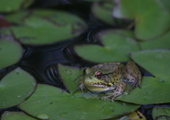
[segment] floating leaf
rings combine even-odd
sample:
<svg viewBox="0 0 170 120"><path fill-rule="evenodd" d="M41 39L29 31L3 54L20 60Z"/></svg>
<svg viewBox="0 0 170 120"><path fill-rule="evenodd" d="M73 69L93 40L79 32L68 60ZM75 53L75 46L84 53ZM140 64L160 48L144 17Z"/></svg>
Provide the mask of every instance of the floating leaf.
<svg viewBox="0 0 170 120"><path fill-rule="evenodd" d="M27 12L23 10L24 11L21 11L14 13L4 16L5 18L6 19L12 23L19 24L23 24L24 26L24 21L22 20L26 20L24 19L28 18L29 14L30 16L29 11ZM30 12L31 14L31 11Z"/></svg>
<svg viewBox="0 0 170 120"><path fill-rule="evenodd" d="M83 73L83 69L80 70L80 69L75 68L67 66L66 66L59 64L58 63L58 67L59 73L61 77L64 81L63 81L65 85L65 87L70 91L68 92L73 93L78 87L77 88L78 84L77 81L73 82L75 79Z"/></svg>
<svg viewBox="0 0 170 120"><path fill-rule="evenodd" d="M169 65L170 57L170 50L144 50L146 51L135 52L131 54L131 58L137 63L148 71L152 74L159 77L170 77L169 75L170 71L170 63Z"/></svg>
<svg viewBox="0 0 170 120"><path fill-rule="evenodd" d="M0 108L5 108L12 107L12 106L20 104L25 99L29 96L31 95L34 90L36 86L36 82L34 78L29 74L21 69L22 68L18 68L14 70L6 75L6 76L1 79L0 84Z"/></svg>
<svg viewBox="0 0 170 120"><path fill-rule="evenodd" d="M135 40L131 37L129 36L133 36L131 31L119 30L105 30L107 31L103 31L97 34L97 36L103 45L104 46L94 45L78 45L74 48L77 54L81 57L87 60L95 62L116 62L129 61L130 59L128 54L129 52L138 51L139 49L139 48Z"/></svg>
<svg viewBox="0 0 170 120"><path fill-rule="evenodd" d="M0 69L7 67L16 63L20 60L23 54L23 50L22 47L18 42L10 40L1 39L0 42L0 62L1 60L0 65Z"/></svg>
<svg viewBox="0 0 170 120"><path fill-rule="evenodd" d="M169 41L170 35L170 30L169 32L158 38L153 40L142 42L140 42L140 45L143 50L148 49L169 49L170 47L170 39Z"/></svg>
<svg viewBox="0 0 170 120"><path fill-rule="evenodd" d="M154 104L165 103L169 103L170 101L169 91L167 90L170 90L169 88L170 82L168 77L168 79L164 78L158 78L160 77L155 78L151 77L143 77L141 87L141 89L137 87L133 89L130 93L131 94L126 94L128 93L128 89L125 91L123 95L117 98L116 99L116 100L120 100L126 102L138 104Z"/></svg>
<svg viewBox="0 0 170 120"><path fill-rule="evenodd" d="M152 116L154 120L169 120L170 118L170 107L166 106L162 106L158 107L160 106L155 106L152 111Z"/></svg>
<svg viewBox="0 0 170 120"><path fill-rule="evenodd" d="M26 8L31 4L32 4L34 0L15 0L15 2L13 2L10 0L0 0L0 4L1 2L0 7L0 12L8 12L20 10Z"/></svg>
<svg viewBox="0 0 170 120"><path fill-rule="evenodd" d="M40 10L39 10L32 11L32 14L27 15L29 13L27 12L26 11L27 14L23 13L24 12L19 13L12 15L7 16L8 20L10 20L16 22L17 18L19 19L17 23L21 24L20 26L8 28L4 29L0 31L1 33L6 35L10 35L10 31L13 31L14 34L17 39L24 44L36 45L49 44L56 42L58 42L72 38L77 36L84 32L86 28L86 25L84 21L78 17L70 13L65 12L61 11Z"/></svg>
<svg viewBox="0 0 170 120"><path fill-rule="evenodd" d="M159 2L156 0L120 0L122 1L118 1L118 6L116 7L115 8L113 13L114 17L121 18L134 19L136 24L135 27L135 31L136 37L142 40L146 40L158 37L168 30L168 29L170 26L170 16L169 12L165 9L160 0Z"/></svg>
<svg viewBox="0 0 170 120"><path fill-rule="evenodd" d="M25 103L20 104L20 109L24 110L24 111L33 116L37 117L41 119L40 115L44 115L49 116L49 119L57 120L58 119L104 119L113 117L117 115L120 115L124 113L130 112L138 108L140 106L123 103L115 102L113 103L109 101L105 101L93 99L75 98L74 98L68 93L64 91L62 92L60 91L62 90L55 87L47 85L40 84L36 86L38 87L37 88L33 95L28 99L27 99ZM47 109L42 109L42 108L46 108Z"/></svg>
<svg viewBox="0 0 170 120"><path fill-rule="evenodd" d="M115 24L114 21L112 14L114 6L114 4L115 0L108 0L110 1L95 2L94 3L92 7L92 12L95 17L102 21L103 21L108 24L113 25Z"/></svg>
<svg viewBox="0 0 170 120"><path fill-rule="evenodd" d="M141 87L143 88L136 88L131 91L129 95L128 94L124 94L116 99L117 100L121 100L121 101L133 103L138 104L151 104L168 103L170 102L170 98L169 94L170 88L169 89L170 83L170 78L169 74L170 70L169 71L170 63L169 65L170 57L170 51L168 50L147 50L145 51L135 52L131 54L132 59L141 66L147 70L151 73L157 77L143 77Z"/></svg>
<svg viewBox="0 0 170 120"><path fill-rule="evenodd" d="M170 1L168 0L161 0L162 4L166 7L164 8L169 11L170 14Z"/></svg>
<svg viewBox="0 0 170 120"><path fill-rule="evenodd" d="M2 120L38 120L34 118L29 116L26 114L22 112L14 112L6 111L2 114L1 119Z"/></svg>

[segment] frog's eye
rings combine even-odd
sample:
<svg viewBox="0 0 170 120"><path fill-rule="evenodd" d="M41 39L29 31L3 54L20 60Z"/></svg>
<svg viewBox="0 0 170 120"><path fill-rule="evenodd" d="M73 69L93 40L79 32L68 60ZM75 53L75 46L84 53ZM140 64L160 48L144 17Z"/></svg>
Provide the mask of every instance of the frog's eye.
<svg viewBox="0 0 170 120"><path fill-rule="evenodd" d="M95 76L99 79L103 78L102 77L102 72L98 71L95 73Z"/></svg>

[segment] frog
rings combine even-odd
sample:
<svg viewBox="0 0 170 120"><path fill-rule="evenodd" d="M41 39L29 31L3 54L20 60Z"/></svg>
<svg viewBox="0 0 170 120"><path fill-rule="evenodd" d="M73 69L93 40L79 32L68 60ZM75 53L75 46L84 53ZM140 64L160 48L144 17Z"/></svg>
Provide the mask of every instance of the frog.
<svg viewBox="0 0 170 120"><path fill-rule="evenodd" d="M106 93L106 99L110 98L112 102L113 102L115 98L123 94L125 90L128 83L132 84L131 85L128 91L128 95L132 89L138 86L140 89L141 87L141 78L142 76L140 71L137 65L133 61L129 61L126 65L119 63L121 62L113 63L101 63L94 66L90 68L91 67L89 67L84 70L84 74L82 76L81 80L79 81L79 85L76 91L75 92L80 89L83 95L83 90L85 89L91 92L95 93L99 93L103 92ZM108 91L112 91L110 92L108 94Z"/></svg>

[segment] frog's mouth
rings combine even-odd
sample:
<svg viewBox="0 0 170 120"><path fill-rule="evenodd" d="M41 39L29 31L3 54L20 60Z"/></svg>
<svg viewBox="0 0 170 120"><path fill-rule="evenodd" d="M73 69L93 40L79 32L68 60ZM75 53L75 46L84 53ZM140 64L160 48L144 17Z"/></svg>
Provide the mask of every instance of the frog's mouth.
<svg viewBox="0 0 170 120"><path fill-rule="evenodd" d="M92 92L102 92L109 91L115 89L116 85L111 84L113 83L100 82L102 81L98 82L97 81L94 83L92 83L88 84L90 83L86 84L88 83L85 84L86 88Z"/></svg>
<svg viewBox="0 0 170 120"><path fill-rule="evenodd" d="M100 80L95 77L91 78L91 77L88 78L87 76L87 78L83 80L83 82L86 88L92 92L102 92L111 90L115 89L115 85L110 81L110 77L108 76L102 76L106 78L102 78L102 80ZM107 82L105 81L107 78Z"/></svg>
<svg viewBox="0 0 170 120"><path fill-rule="evenodd" d="M100 82L98 83L88 84L88 86L99 87L110 87L114 85L112 84L102 83Z"/></svg>
<svg viewBox="0 0 170 120"><path fill-rule="evenodd" d="M96 85L92 85L90 86L86 86L87 89L92 92L98 92L96 93L109 91L111 90L114 90L116 86L115 85L110 87L109 87L106 85L100 85L94 86Z"/></svg>

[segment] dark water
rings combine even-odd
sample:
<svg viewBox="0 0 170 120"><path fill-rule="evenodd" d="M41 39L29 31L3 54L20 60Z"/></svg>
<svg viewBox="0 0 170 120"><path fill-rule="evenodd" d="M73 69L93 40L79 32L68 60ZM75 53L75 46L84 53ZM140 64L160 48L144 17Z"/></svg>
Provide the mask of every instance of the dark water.
<svg viewBox="0 0 170 120"><path fill-rule="evenodd" d="M112 28L116 29L117 28L121 28L121 26L120 25L116 26L113 27L103 23L95 18L93 16L90 11L91 6L91 2L85 2L78 0L36 0L32 6L28 9L41 8L43 8L61 10L67 11L76 14L86 21L88 25L88 29L81 35L75 38L70 39L63 42L57 43L56 44L37 47L33 46L28 46L24 45L24 55L20 62L17 64L13 66L0 70L0 78L1 78L10 71L17 67L20 67L28 72L33 75L36 79L38 83L40 83L49 84L66 90L65 86L63 84L57 71L57 64L60 63L78 67L85 67L93 65L97 63L92 63L84 60L80 58L75 54L73 50L73 46L76 44L97 44L101 45L100 42L95 39L95 34L100 31L104 29ZM144 105L138 110L142 113L150 120L152 119L151 114L151 112L152 108L156 105ZM12 111L20 111L16 106L6 109L1 109L0 112L0 116L5 110ZM144 70L145 69L140 68L142 72L143 75L150 75L149 73Z"/></svg>

